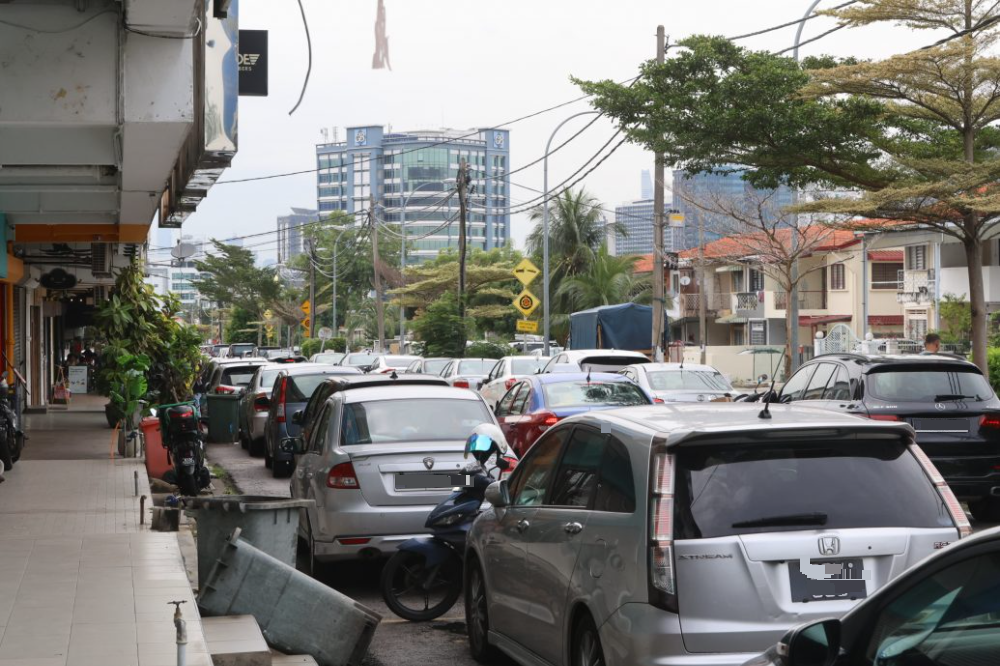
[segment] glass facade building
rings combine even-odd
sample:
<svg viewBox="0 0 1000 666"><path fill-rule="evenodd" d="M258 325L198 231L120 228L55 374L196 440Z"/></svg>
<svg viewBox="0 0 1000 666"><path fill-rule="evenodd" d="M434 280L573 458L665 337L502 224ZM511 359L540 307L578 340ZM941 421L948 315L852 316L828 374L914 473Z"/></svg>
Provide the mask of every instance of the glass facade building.
<svg viewBox="0 0 1000 666"><path fill-rule="evenodd" d="M624 229L615 229L614 252L617 256L640 255L651 254L653 250L654 201L650 198L623 204L615 207L615 222ZM674 252L678 250L677 244L681 241L684 229L668 227L664 231L664 252ZM668 222L670 205L664 204L664 222Z"/></svg>
<svg viewBox="0 0 1000 666"><path fill-rule="evenodd" d="M305 245L306 237L303 226L318 221L320 217L317 211L308 209L292 208L292 214L277 217L277 228L278 238L277 259L278 263L284 264L306 251Z"/></svg>
<svg viewBox="0 0 1000 666"><path fill-rule="evenodd" d="M398 230L405 217L406 236L409 240L408 264L434 258L443 249L458 246L459 226L458 222L459 204L457 195L453 195L460 159L465 158L470 176L467 218L468 246L486 250L507 245L510 241L509 162L509 131L485 129L467 131L449 130L389 133L381 126L347 128L347 141L317 145L317 207L321 216L332 211L342 211L355 216L355 223L362 223L369 207L370 197L375 196L377 218Z"/></svg>

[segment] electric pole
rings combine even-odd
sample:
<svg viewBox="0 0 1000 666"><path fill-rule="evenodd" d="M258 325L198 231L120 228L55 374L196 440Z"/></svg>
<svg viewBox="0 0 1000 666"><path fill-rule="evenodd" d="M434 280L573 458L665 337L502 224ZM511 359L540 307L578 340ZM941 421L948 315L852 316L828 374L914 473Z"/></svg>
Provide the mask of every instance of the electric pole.
<svg viewBox="0 0 1000 666"><path fill-rule="evenodd" d="M701 211L697 211L698 223L698 232L699 254L698 266L699 294L699 322L700 332L699 341L701 346L700 357L700 364L704 365L706 361L707 335L707 283L705 271L705 255L704 222Z"/></svg>
<svg viewBox="0 0 1000 666"><path fill-rule="evenodd" d="M316 290L315 286L316 278L316 262L314 242L311 236L308 240L309 247L310 275L309 304L310 304L309 323L309 334L310 338L315 338L316 322Z"/></svg>
<svg viewBox="0 0 1000 666"><path fill-rule="evenodd" d="M662 347L664 337L663 332L665 296L664 273L664 250L663 246L664 226L664 155L658 152L655 156L654 179L653 258L652 340L653 360L662 363L664 351ZM658 64L663 64L665 56L665 28L661 24L657 29L656 41L657 45L656 59Z"/></svg>
<svg viewBox="0 0 1000 666"><path fill-rule="evenodd" d="M468 184L467 163L465 158L461 158L458 172L457 185L459 200L459 217L460 221L459 238L459 284L458 288L459 306L459 316L465 318L465 290L467 233L466 228L467 206L467 188Z"/></svg>
<svg viewBox="0 0 1000 666"><path fill-rule="evenodd" d="M375 299L377 323L378 347L379 352L384 351L385 332L384 325L384 306L382 298L382 292L381 277L379 271L378 223L375 214L375 199L374 194L370 194L369 209L369 221L371 228L373 263L373 282L375 293Z"/></svg>

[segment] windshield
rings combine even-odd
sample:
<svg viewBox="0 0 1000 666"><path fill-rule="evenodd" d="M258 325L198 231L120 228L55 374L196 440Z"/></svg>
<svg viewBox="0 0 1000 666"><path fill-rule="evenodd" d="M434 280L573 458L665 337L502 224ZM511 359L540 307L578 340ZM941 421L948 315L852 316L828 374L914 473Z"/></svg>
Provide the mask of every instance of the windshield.
<svg viewBox="0 0 1000 666"><path fill-rule="evenodd" d="M434 360L428 360L424 362L424 367L423 372L429 374L439 374L449 362L449 359L436 359Z"/></svg>
<svg viewBox="0 0 1000 666"><path fill-rule="evenodd" d="M335 353L331 354L320 354L316 355L314 362L320 363L333 364L339 363L343 359L345 355L340 353Z"/></svg>
<svg viewBox="0 0 1000 666"><path fill-rule="evenodd" d="M986 379L973 369L958 368L954 366L946 368L925 365L872 371L867 377L866 389L873 396L882 400L904 402L937 402L948 400L984 401L993 398L993 393Z"/></svg>
<svg viewBox="0 0 1000 666"><path fill-rule="evenodd" d="M511 364L512 374L517 375L530 374L534 374L546 365L548 358L516 358L511 360Z"/></svg>
<svg viewBox="0 0 1000 666"><path fill-rule="evenodd" d="M449 441L464 442L477 425L492 422L488 408L479 400L443 399L410 399L374 401L345 405L343 418L341 440L344 446L378 443L399 443L423 441Z"/></svg>
<svg viewBox="0 0 1000 666"><path fill-rule="evenodd" d="M458 375L486 375L496 363L496 360L490 359L476 359L474 360L464 360L459 362Z"/></svg>
<svg viewBox="0 0 1000 666"><path fill-rule="evenodd" d="M724 377L718 372L677 370L655 371L647 374L651 388L656 391L682 390L699 391L731 391L731 387Z"/></svg>
<svg viewBox="0 0 1000 666"><path fill-rule="evenodd" d="M642 358L615 356L592 356L584 358L579 361L579 365L582 371L607 372L617 372L629 365L648 362L648 359Z"/></svg>
<svg viewBox="0 0 1000 666"><path fill-rule="evenodd" d="M260 385L260 389L270 389L272 388L276 378L281 371L282 370L266 370L261 372Z"/></svg>
<svg viewBox="0 0 1000 666"><path fill-rule="evenodd" d="M355 366L365 366L373 364L376 360L377 357L373 355L361 354L350 354L346 358L343 364Z"/></svg>
<svg viewBox="0 0 1000 666"><path fill-rule="evenodd" d="M222 371L221 384L231 386L247 386L250 382L258 366L235 366L237 367L229 366Z"/></svg>
<svg viewBox="0 0 1000 666"><path fill-rule="evenodd" d="M289 376L286 388L286 401L292 403L308 402L309 399L318 386L331 376L327 374L317 374L315 375L297 375Z"/></svg>
<svg viewBox="0 0 1000 666"><path fill-rule="evenodd" d="M676 515L678 539L694 539L753 533L813 529L829 530L878 527L953 527L947 509L917 461L900 442L848 442L826 443L797 442L742 448L697 447L678 450L677 459Z"/></svg>
<svg viewBox="0 0 1000 666"><path fill-rule="evenodd" d="M409 356L387 356L383 358L385 363L388 367L397 368L405 368L419 357Z"/></svg>
<svg viewBox="0 0 1000 666"><path fill-rule="evenodd" d="M648 398L640 387L628 381L607 382L579 380L575 381L546 383L542 385L546 404L550 409L565 408L590 407L601 405L630 406L651 404Z"/></svg>

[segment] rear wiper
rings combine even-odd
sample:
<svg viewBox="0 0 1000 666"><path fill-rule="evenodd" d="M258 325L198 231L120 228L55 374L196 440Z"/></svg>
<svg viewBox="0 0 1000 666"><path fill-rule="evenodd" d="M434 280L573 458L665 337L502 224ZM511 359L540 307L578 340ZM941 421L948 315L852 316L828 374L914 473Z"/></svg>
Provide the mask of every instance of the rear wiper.
<svg viewBox="0 0 1000 666"><path fill-rule="evenodd" d="M978 395L973 396L958 394L941 394L935 396L935 402L964 400L968 399L973 400L980 400Z"/></svg>
<svg viewBox="0 0 1000 666"><path fill-rule="evenodd" d="M828 514L819 512L805 513L783 515L764 517L746 521L738 522L731 525L732 528L742 528L776 526L811 525L826 525L828 518Z"/></svg>

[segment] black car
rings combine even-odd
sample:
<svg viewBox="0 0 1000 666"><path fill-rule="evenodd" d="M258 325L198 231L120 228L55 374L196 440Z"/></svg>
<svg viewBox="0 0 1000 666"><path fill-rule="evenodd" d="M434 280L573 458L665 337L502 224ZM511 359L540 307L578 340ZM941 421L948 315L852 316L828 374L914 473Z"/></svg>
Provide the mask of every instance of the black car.
<svg viewBox="0 0 1000 666"><path fill-rule="evenodd" d="M879 420L907 422L915 429L918 444L931 459L959 499L966 500L973 515L978 521L1000 522L1000 401L977 366L959 357L942 354L884 356L843 353L818 356L802 366L786 383L779 394L781 403L807 401L810 405Z"/></svg>

